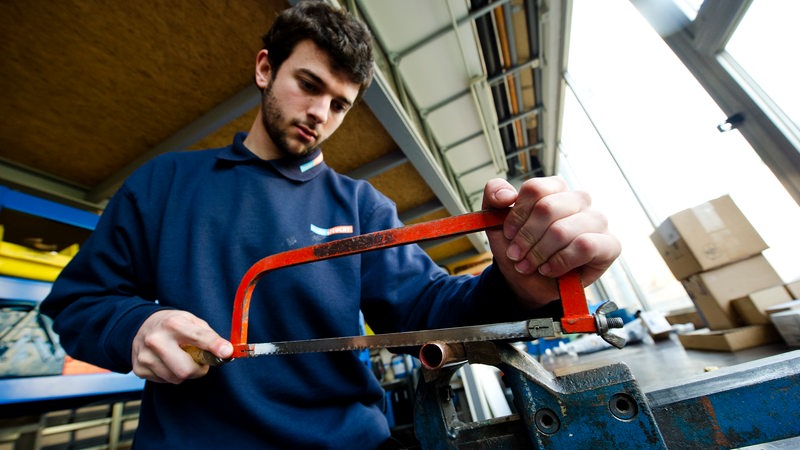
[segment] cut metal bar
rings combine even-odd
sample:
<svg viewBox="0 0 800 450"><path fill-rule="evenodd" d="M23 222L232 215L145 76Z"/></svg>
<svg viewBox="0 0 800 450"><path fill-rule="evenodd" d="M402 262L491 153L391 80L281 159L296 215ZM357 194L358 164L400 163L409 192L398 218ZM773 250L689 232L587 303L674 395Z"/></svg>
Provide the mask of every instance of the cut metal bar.
<svg viewBox="0 0 800 450"><path fill-rule="evenodd" d="M428 330L358 336L325 338L304 340L249 344L246 356L277 355L303 353L345 351L384 348L417 347L431 342L456 343L487 341L521 341L554 336L560 332L560 326L550 318L512 322Z"/></svg>

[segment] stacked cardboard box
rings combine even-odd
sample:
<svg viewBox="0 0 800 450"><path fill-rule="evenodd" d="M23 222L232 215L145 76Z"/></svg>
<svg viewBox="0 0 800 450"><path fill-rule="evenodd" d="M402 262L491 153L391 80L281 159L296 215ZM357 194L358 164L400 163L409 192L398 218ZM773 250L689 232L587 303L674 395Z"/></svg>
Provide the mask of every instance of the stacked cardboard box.
<svg viewBox="0 0 800 450"><path fill-rule="evenodd" d="M776 286L781 288L782 280L762 254L747 259L731 263L721 267L693 275L682 281L683 285L709 328L713 330L723 330L746 324L744 318L740 316L734 308L734 300L747 298L752 293Z"/></svg>
<svg viewBox="0 0 800 450"><path fill-rule="evenodd" d="M708 329L680 336L683 347L731 351L763 344L781 339L769 321L765 321L764 309L787 300L776 291L765 294L759 292L779 287L785 291L780 277L760 252L769 248L730 197L726 195L672 215L654 231L651 239L675 277L681 281ZM739 309L749 311L747 316L740 315Z"/></svg>
<svg viewBox="0 0 800 450"><path fill-rule="evenodd" d="M788 292L789 292L793 299L800 299L800 280L797 280L786 284L785 286Z"/></svg>
<svg viewBox="0 0 800 450"><path fill-rule="evenodd" d="M791 292L791 296L794 300L769 307L765 311L771 321L775 326L780 335L789 346L796 347L800 347L800 298L800 293L792 289L800 288L800 280L786 285L787 291Z"/></svg>
<svg viewBox="0 0 800 450"><path fill-rule="evenodd" d="M760 325L765 325L771 323L767 310L772 307L793 300L783 285L778 285L757 291L732 301L733 308L741 319L747 324Z"/></svg>
<svg viewBox="0 0 800 450"><path fill-rule="evenodd" d="M688 307L670 311L666 315L667 321L672 325L687 324L691 324L696 328L705 328L705 323L697 311L695 307Z"/></svg>

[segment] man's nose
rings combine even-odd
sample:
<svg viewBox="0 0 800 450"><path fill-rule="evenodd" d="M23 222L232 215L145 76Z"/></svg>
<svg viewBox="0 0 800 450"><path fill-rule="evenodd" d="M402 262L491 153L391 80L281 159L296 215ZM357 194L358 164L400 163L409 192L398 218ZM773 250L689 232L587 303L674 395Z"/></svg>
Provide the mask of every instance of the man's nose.
<svg viewBox="0 0 800 450"><path fill-rule="evenodd" d="M317 123L324 124L327 122L330 109L330 99L325 96L317 96L311 98L307 111L308 115Z"/></svg>

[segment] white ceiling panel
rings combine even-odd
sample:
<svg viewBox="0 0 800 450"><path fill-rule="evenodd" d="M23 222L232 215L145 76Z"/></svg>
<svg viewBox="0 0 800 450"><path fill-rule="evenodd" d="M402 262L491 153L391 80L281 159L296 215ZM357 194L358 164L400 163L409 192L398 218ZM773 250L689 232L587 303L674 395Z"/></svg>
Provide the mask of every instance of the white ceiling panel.
<svg viewBox="0 0 800 450"><path fill-rule="evenodd" d="M458 146L447 150L445 155L456 174L461 174L477 167L480 167L492 163L490 156L486 150L487 146L485 135L481 135Z"/></svg>
<svg viewBox="0 0 800 450"><path fill-rule="evenodd" d="M400 72L417 106L424 109L434 105L468 88L471 82L475 78L483 76L483 70L473 43L468 45L471 51L465 53L469 58L462 57L462 50L467 47L464 42L460 45L455 33L451 33L433 40L423 47L409 54L400 60L399 65Z"/></svg>
<svg viewBox="0 0 800 450"><path fill-rule="evenodd" d="M380 33L377 37L391 59L399 54L399 58L395 61L411 96L418 107L425 109L465 89L473 78L483 76L484 70L472 20L459 26L457 34L453 32L455 22L469 15L468 3L463 0L434 1L428 0L395 1L381 0L362 0L361 5L366 15ZM438 31L450 29L447 33L437 35Z"/></svg>
<svg viewBox="0 0 800 450"><path fill-rule="evenodd" d="M534 78L534 70L540 70L539 65L511 67L541 53L537 42L545 37L538 26L541 20L540 8L550 13L550 2L511 0L491 0L485 3L466 0L353 0L371 26L396 86L397 104L408 111L418 125L417 133L425 140L419 148L401 148L410 158L418 150L443 166L441 172L455 174L452 184L458 195L458 200L468 208L479 209L482 189L487 180L496 177L526 177L526 173L507 159L505 147L515 148L523 145L506 129L500 129L498 122L509 115L508 111L498 112L498 102L507 100L516 84L502 85L503 97L496 98L497 92L489 86L488 77L497 78L501 70L509 70L507 76L528 87L542 81ZM539 139L539 121L532 118L523 122L528 135ZM531 94L526 92L524 105L532 104ZM491 68L492 74L486 74L487 67Z"/></svg>
<svg viewBox="0 0 800 450"><path fill-rule="evenodd" d="M456 143L482 130L480 117L471 96L469 95L460 97L460 98L430 113L427 120L432 129L434 137L439 144L446 147Z"/></svg>
<svg viewBox="0 0 800 450"><path fill-rule="evenodd" d="M418 0L361 0L359 3L364 13L373 25L373 30L380 30L380 39L389 51L397 52L408 48L417 43L425 37L431 35L443 27L451 23L450 14L448 10L448 2L444 1ZM456 17L462 17L468 14L468 7L465 1L449 1L449 5Z"/></svg>
<svg viewBox="0 0 800 450"><path fill-rule="evenodd" d="M493 178L499 177L503 177L503 174L498 174L495 168L490 166L473 171L461 177L460 178L460 182L467 194L477 193L482 191L487 181Z"/></svg>

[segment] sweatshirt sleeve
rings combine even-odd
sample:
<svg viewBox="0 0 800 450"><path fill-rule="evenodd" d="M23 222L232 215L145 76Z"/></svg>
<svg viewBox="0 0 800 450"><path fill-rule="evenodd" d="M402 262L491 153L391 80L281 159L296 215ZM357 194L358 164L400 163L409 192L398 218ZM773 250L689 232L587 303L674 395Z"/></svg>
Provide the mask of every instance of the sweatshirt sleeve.
<svg viewBox="0 0 800 450"><path fill-rule="evenodd" d="M160 308L155 298L152 261L144 227L145 220L135 196L124 184L107 206L97 226L80 250L56 280L48 297L42 303L40 311L54 319L54 327L66 352L77 359L114 371L124 373L132 370L131 347L134 337L144 320Z"/></svg>
<svg viewBox="0 0 800 450"><path fill-rule="evenodd" d="M376 332L405 331L520 320L536 317L558 316L561 308L557 301L535 311L524 308L496 266L492 264L479 275L451 276L434 262L418 245L413 244L393 248L386 251L364 253L362 268L362 307L367 321ZM392 206L384 204L370 216L378 230L402 226Z"/></svg>

